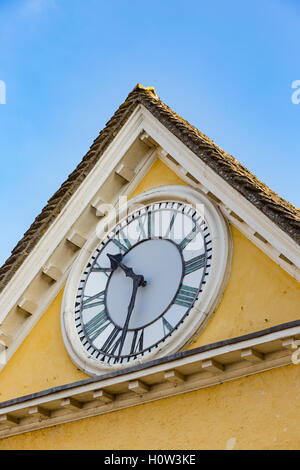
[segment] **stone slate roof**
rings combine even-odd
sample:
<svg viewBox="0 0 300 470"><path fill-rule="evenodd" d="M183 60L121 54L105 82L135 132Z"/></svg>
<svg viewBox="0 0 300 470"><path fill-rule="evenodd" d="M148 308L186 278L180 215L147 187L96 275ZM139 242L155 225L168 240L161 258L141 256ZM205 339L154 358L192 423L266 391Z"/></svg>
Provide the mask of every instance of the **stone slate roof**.
<svg viewBox="0 0 300 470"><path fill-rule="evenodd" d="M138 84L132 91L118 109L95 140L87 153L79 164L49 201L13 250L11 255L0 269L0 292L3 289L50 226L54 220L94 166L107 147L130 116L138 104L142 104L171 132L203 161L295 241L300 245L300 210L279 196L256 177L233 157L224 151L205 135L177 114L159 99L152 87L146 88Z"/></svg>

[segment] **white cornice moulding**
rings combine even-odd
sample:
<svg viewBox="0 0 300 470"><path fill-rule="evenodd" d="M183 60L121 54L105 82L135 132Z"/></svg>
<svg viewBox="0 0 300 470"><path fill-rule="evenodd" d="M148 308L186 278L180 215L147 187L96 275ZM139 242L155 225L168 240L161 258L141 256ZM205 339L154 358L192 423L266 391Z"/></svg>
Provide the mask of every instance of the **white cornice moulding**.
<svg viewBox="0 0 300 470"><path fill-rule="evenodd" d="M124 370L120 373L109 374L54 388L4 402L0 406L0 439L19 434L79 420L178 395L206 388L280 367L293 364L292 356L294 349L285 346L288 340L299 340L300 336L299 320L251 334L191 350ZM30 413L40 416L38 420L32 421ZM259 360L250 360L254 356Z"/></svg>
<svg viewBox="0 0 300 470"><path fill-rule="evenodd" d="M86 238L75 230L74 229L68 237L67 236L67 241L71 243L74 247L79 248L79 249L82 248L86 241Z"/></svg>

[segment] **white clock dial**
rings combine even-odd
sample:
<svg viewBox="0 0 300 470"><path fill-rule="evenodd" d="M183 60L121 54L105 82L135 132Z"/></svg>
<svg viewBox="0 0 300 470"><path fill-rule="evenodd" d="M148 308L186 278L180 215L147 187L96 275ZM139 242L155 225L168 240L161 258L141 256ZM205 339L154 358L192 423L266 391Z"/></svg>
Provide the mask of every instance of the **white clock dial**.
<svg viewBox="0 0 300 470"><path fill-rule="evenodd" d="M200 297L210 271L212 256L212 240L207 223L203 218L191 205L175 201L165 201L151 204L127 217L105 238L92 255L82 275L77 292L75 307L75 323L78 336L87 353L102 364L117 365L131 363L151 354L179 334L196 301Z"/></svg>

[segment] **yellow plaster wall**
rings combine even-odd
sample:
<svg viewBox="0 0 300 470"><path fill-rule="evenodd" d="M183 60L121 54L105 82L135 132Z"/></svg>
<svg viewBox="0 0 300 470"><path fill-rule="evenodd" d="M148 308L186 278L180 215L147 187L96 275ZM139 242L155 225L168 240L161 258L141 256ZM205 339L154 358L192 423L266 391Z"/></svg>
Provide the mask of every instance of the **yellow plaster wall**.
<svg viewBox="0 0 300 470"><path fill-rule="evenodd" d="M224 448L228 439L235 437L237 441L237 448L299 448L300 439L296 431L296 414L299 407L299 370L297 366L290 366L203 390L77 422L6 439L0 441L0 449L15 448L131 448ZM255 246L235 228L231 226L233 253L230 276L219 306L206 328L189 348L254 331L299 318L300 293L299 284ZM61 335L60 318L62 291L39 321L0 374L0 401L87 378L71 361L65 349ZM157 186L169 184L185 184L161 162L156 161L132 196ZM80 430L80 444L76 441Z"/></svg>
<svg viewBox="0 0 300 470"><path fill-rule="evenodd" d="M226 449L227 445L234 444L234 449L300 449L299 419L300 415L300 366L292 365L189 393L67 424L61 425L0 440L0 450L15 449L176 449Z"/></svg>
<svg viewBox="0 0 300 470"><path fill-rule="evenodd" d="M132 193L130 198L132 198L143 192L147 191L160 186L173 185L186 185L186 183L182 180L160 160L156 160L153 164L148 172L143 179Z"/></svg>

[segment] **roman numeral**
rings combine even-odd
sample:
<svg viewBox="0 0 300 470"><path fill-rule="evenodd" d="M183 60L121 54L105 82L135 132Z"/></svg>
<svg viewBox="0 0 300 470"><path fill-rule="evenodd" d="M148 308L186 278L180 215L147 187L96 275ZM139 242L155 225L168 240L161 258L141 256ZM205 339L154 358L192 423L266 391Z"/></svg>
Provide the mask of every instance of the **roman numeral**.
<svg viewBox="0 0 300 470"><path fill-rule="evenodd" d="M175 299L174 303L181 306L187 307L191 307L193 304L196 298L198 290L197 288L191 287L186 285L182 285Z"/></svg>
<svg viewBox="0 0 300 470"><path fill-rule="evenodd" d="M83 296L87 298L85 298L82 303L82 309L90 308L104 304L104 297L105 291L101 291L93 296Z"/></svg>
<svg viewBox="0 0 300 470"><path fill-rule="evenodd" d="M185 261L184 266L184 275L190 274L191 273L205 266L206 259L206 255L204 254L197 256L187 261Z"/></svg>
<svg viewBox="0 0 300 470"><path fill-rule="evenodd" d="M154 220L154 213L150 212L148 212L147 217L147 226L148 238L152 238L150 237L154 236L155 227Z"/></svg>
<svg viewBox="0 0 300 470"><path fill-rule="evenodd" d="M142 219L141 217L138 218L138 222L140 233L139 240L142 239L146 239L147 237L144 226L144 222L143 224Z"/></svg>
<svg viewBox="0 0 300 470"><path fill-rule="evenodd" d="M170 333L173 329L173 328L169 322L163 317L162 318L162 319L164 335L165 336Z"/></svg>
<svg viewBox="0 0 300 470"><path fill-rule="evenodd" d="M106 314L105 310L103 310L85 324L84 326L86 334L90 337L91 341L92 341L98 337L107 327L110 323Z"/></svg>
<svg viewBox="0 0 300 470"><path fill-rule="evenodd" d="M115 327L108 337L105 342L101 348L101 351L106 354L114 354L114 353L120 342L121 338L120 336L116 342L115 341L116 339L121 330L119 328Z"/></svg>
<svg viewBox="0 0 300 470"><path fill-rule="evenodd" d="M169 226L165 234L165 238L169 236L169 235L172 230L175 220L176 216L177 216L177 212L175 213L173 213L171 219Z"/></svg>
<svg viewBox="0 0 300 470"><path fill-rule="evenodd" d="M131 247L132 246L129 240L129 239L124 236L123 235L122 231L121 230L114 236L116 237L112 238L112 242L119 248L120 252L127 252Z"/></svg>
<svg viewBox="0 0 300 470"><path fill-rule="evenodd" d="M104 273L107 277L109 277L109 273L113 272L112 271L112 269L108 267L107 268L103 268L97 263L96 262L91 270L91 272L100 272Z"/></svg>
<svg viewBox="0 0 300 470"><path fill-rule="evenodd" d="M184 250L189 243L195 238L201 229L200 226L197 226L196 223L194 227L191 231L181 242L179 245L180 249L183 250Z"/></svg>
<svg viewBox="0 0 300 470"><path fill-rule="evenodd" d="M112 239L112 241L120 250L121 251L127 251L126 245L125 247L123 244L122 245L120 241L116 239Z"/></svg>
<svg viewBox="0 0 300 470"><path fill-rule="evenodd" d="M136 330L134 333L134 334L131 347L130 354L133 354L141 352L143 349L144 331L143 329L142 331ZM138 335L140 335L139 337L138 339Z"/></svg>

